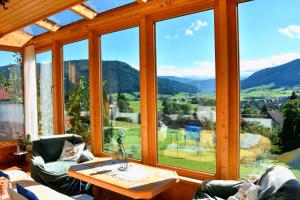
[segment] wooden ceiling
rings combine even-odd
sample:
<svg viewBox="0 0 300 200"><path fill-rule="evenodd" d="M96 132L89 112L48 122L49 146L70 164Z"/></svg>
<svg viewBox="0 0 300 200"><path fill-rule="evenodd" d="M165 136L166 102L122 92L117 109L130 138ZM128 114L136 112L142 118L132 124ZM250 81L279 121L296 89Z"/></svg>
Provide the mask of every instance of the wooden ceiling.
<svg viewBox="0 0 300 200"><path fill-rule="evenodd" d="M4 10L1 6L0 11L0 37L8 33L10 33L20 29L28 25L36 22L40 20L48 17L63 10L84 2L86 0L10 0L7 5L8 9Z"/></svg>
<svg viewBox="0 0 300 200"><path fill-rule="evenodd" d="M34 37L21 29L31 24L37 25L51 32L57 32L61 27L57 24L48 20L47 17L49 17L64 10L69 9L86 19L90 20L94 19L98 15L95 11L88 7L82 4L85 0L9 0L9 3L6 4L7 9L0 8L0 46L22 47ZM149 0L135 0L140 3L144 3Z"/></svg>

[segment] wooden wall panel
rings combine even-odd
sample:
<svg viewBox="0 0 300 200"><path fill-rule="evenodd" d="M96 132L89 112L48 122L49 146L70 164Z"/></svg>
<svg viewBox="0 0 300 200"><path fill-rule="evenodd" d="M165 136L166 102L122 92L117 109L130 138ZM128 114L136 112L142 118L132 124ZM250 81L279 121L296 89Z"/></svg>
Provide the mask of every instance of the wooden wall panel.
<svg viewBox="0 0 300 200"><path fill-rule="evenodd" d="M26 33L18 30L4 35L1 37L0 35L0 45L10 46L17 47L21 47L23 46L29 41L33 38L33 36Z"/></svg>

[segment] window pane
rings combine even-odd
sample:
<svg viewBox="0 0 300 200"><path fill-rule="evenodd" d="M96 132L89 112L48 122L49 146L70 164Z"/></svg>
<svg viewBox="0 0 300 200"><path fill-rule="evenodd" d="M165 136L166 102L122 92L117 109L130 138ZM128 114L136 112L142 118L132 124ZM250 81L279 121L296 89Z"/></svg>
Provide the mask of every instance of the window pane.
<svg viewBox="0 0 300 200"><path fill-rule="evenodd" d="M167 20L156 23L157 73L158 92L157 97L157 101L158 125L157 129L158 139L158 163L167 165L210 173L215 173L216 169L215 136L216 110L215 79L214 33L214 15L213 10Z"/></svg>
<svg viewBox="0 0 300 200"><path fill-rule="evenodd" d="M52 87L52 53L53 52L49 51L48 52L40 53L36 55L36 63L37 87L38 121L38 125L39 135L42 136L53 135L53 110Z"/></svg>
<svg viewBox="0 0 300 200"><path fill-rule="evenodd" d="M132 3L136 0L90 0L86 2L83 4L89 7L98 13L100 13L120 7L130 3Z"/></svg>
<svg viewBox="0 0 300 200"><path fill-rule="evenodd" d="M299 150L300 146L300 67L300 17L299 13L300 7L300 1L288 0L258 0L239 4L240 61L240 66L241 88L240 94L241 108L240 107L241 119L240 150L240 173L241 178L245 178L250 174L262 174L269 165L282 165L290 168L299 180L300 174Z"/></svg>
<svg viewBox="0 0 300 200"><path fill-rule="evenodd" d="M88 47L88 40L82 40L84 41L77 42L70 44L64 45L63 49L64 63L64 87L65 109L65 132L74 134L81 135L86 143L90 143L90 112L89 107L90 103L89 92L89 82Z"/></svg>
<svg viewBox="0 0 300 200"><path fill-rule="evenodd" d="M23 32L24 31L29 34L35 36L42 34L47 32L47 30L36 25L32 24L33 25L25 26L27 27L23 28Z"/></svg>
<svg viewBox="0 0 300 200"><path fill-rule="evenodd" d="M126 134L123 140L125 149L128 157L132 157L136 159L141 159L141 155L140 134L141 130L140 121L140 86L139 51L139 28L133 28L101 36L101 53L102 57L103 99L103 108L104 152L112 152L117 146L116 140L118 136L118 132L121 131Z"/></svg>
<svg viewBox="0 0 300 200"><path fill-rule="evenodd" d="M14 139L18 139L24 136L24 116L23 93L23 89L22 91L23 83L23 70L22 57L19 53L0 51L0 140Z"/></svg>
<svg viewBox="0 0 300 200"><path fill-rule="evenodd" d="M75 13L69 10L64 10L66 11L63 11L48 18L49 20L54 22L61 26L63 26L73 23L82 19L84 19L79 15L75 14Z"/></svg>

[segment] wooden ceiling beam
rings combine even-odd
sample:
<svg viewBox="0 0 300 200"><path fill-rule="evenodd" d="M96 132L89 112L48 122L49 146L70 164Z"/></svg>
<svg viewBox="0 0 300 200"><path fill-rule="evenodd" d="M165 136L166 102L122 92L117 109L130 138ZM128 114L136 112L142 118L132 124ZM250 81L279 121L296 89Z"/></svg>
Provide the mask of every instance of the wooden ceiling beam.
<svg viewBox="0 0 300 200"><path fill-rule="evenodd" d="M20 29L27 26L27 25L32 24L38 21L46 18L59 12L81 3L86 0L69 0L65 1L61 0L21 0L23 1L17 0L10 0L7 10L0 9L0 35L2 34L4 35Z"/></svg>
<svg viewBox="0 0 300 200"><path fill-rule="evenodd" d="M22 47L24 45L33 38L33 36L23 31L18 30L8 34L6 34L2 37L0 39L0 45L7 46L18 47Z"/></svg>
<svg viewBox="0 0 300 200"><path fill-rule="evenodd" d="M97 13L93 10L86 6L82 4L78 4L78 5L72 7L71 10L76 13L87 19L94 19L97 15Z"/></svg>
<svg viewBox="0 0 300 200"><path fill-rule="evenodd" d="M92 20L83 20L61 28L58 32L46 33L42 35L36 37L30 41L27 45L34 45L38 48L43 47L50 45L53 40L58 40L63 42L70 42L79 38L84 38L90 30L95 30L97 33L102 34L109 31L107 30L116 31L123 24L127 25L127 28L134 23L138 25L141 16L145 15L149 15L158 17L163 19L165 12L169 13L172 8L175 17L181 14L186 14L187 11L191 13L197 12L200 10L206 10L214 8L214 0L191 1L181 0L172 1L169 3L164 0L156 0L154 1L150 1L146 4L135 3L130 5L118 8L114 10L108 11L97 16Z"/></svg>
<svg viewBox="0 0 300 200"><path fill-rule="evenodd" d="M145 3L149 0L135 0L139 3Z"/></svg>
<svg viewBox="0 0 300 200"><path fill-rule="evenodd" d="M44 19L42 20L41 20L35 23L37 25L47 30L52 32L56 32L59 28L60 30L60 26L57 24L49 20L45 19Z"/></svg>

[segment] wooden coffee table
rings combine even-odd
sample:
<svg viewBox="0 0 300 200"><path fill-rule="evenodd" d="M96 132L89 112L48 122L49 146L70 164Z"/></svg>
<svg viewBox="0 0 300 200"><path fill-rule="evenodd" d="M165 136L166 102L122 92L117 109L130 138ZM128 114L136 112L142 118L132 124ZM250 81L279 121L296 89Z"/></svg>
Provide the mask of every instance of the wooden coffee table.
<svg viewBox="0 0 300 200"><path fill-rule="evenodd" d="M94 185L129 197L135 199L150 199L167 189L178 182L179 182L179 178L176 172L168 170L156 168L140 164L129 162L127 171L119 171L118 169L120 166L120 162L116 160L112 160L111 158L95 158L94 160L86 163L75 165L69 168L68 175L75 178L83 181L88 182Z"/></svg>

